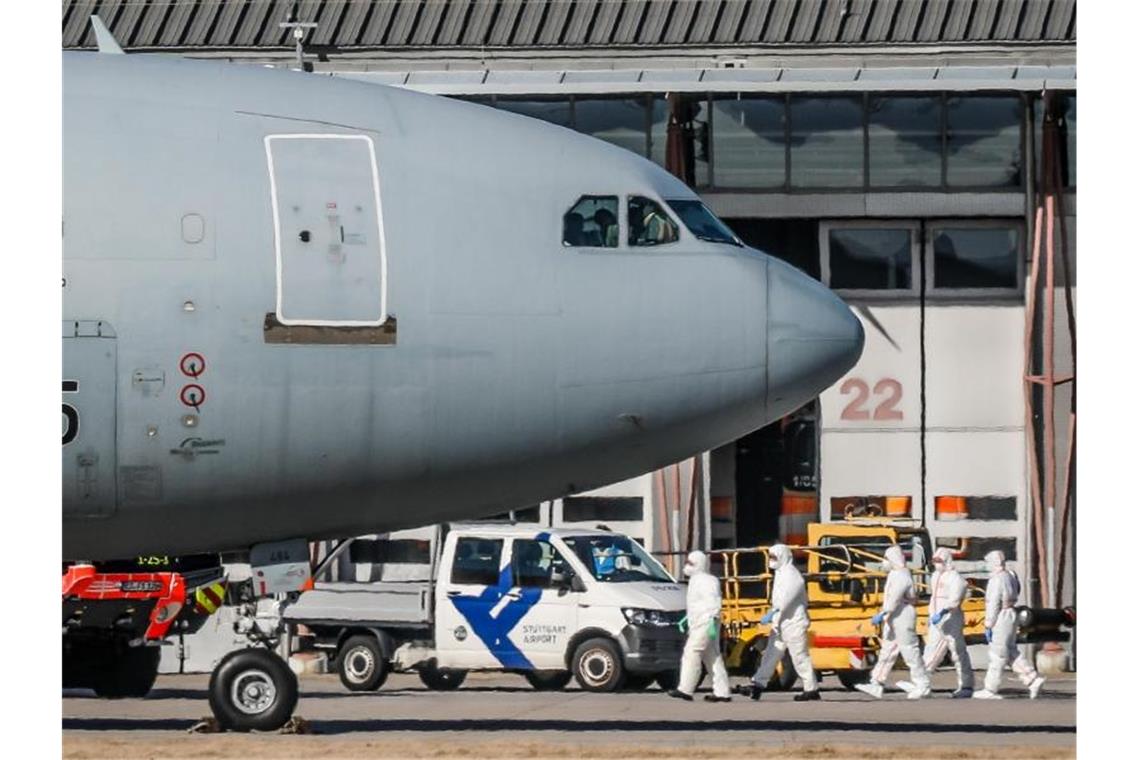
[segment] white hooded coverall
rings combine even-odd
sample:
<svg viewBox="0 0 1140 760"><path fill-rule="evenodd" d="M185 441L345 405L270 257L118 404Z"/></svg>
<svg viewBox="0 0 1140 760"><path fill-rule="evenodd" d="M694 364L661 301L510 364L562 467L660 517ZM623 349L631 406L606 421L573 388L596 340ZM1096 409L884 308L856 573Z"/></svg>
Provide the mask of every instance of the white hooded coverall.
<svg viewBox="0 0 1140 760"><path fill-rule="evenodd" d="M771 597L771 609L774 613L770 625L768 641L758 668L752 678L752 683L761 688L766 687L785 651L789 652L795 670L802 682L805 693L818 690L808 646L809 618L807 612L806 587L802 576L794 564L791 550L784 544L774 544L769 551L774 574Z"/></svg>
<svg viewBox="0 0 1140 760"><path fill-rule="evenodd" d="M968 586L964 578L953 568L951 551L943 546L934 552L935 571L930 581L931 595L929 609L931 621L939 611L946 611L938 625L930 624L923 659L927 671L935 670L949 651L957 673L959 690L974 690L974 677L971 661L963 634L964 616L961 605L966 595Z"/></svg>
<svg viewBox="0 0 1140 760"><path fill-rule="evenodd" d="M992 630L992 637L988 648L989 662L984 684L986 691L996 694L1000 688L1004 669L1008 664L1019 678L1023 685L1028 686L1037 679L1038 674L1027 658L1019 650L1017 644L1017 627L1015 606L1020 593L1020 584L1016 575L1005 567L1004 554L999 550L993 550L986 555L985 559L990 575L985 596L986 609L985 618L985 627Z"/></svg>
<svg viewBox="0 0 1140 760"><path fill-rule="evenodd" d="M891 567L884 587L882 612L884 613L879 659L871 674L871 681L880 684L885 683L900 652L910 671L911 681L919 691L928 691L930 684L928 674L921 657L919 643L916 633L915 591L910 571L906 567L902 548L893 544L884 554Z"/></svg>
<svg viewBox="0 0 1140 760"><path fill-rule="evenodd" d="M688 633L681 660L678 691L692 695L701 676L702 663L712 677L714 696L727 698L731 696L729 681L720 646L720 616L722 599L719 581L709 571L709 559L703 551L693 551L688 556L683 572L689 579L686 597L686 609ZM715 625L715 635L710 636L710 625Z"/></svg>

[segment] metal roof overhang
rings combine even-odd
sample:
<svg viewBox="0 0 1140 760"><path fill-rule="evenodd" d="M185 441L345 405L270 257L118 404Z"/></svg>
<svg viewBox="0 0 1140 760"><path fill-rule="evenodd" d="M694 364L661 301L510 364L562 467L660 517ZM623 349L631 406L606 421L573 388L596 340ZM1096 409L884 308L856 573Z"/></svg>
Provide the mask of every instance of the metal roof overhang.
<svg viewBox="0 0 1140 760"><path fill-rule="evenodd" d="M441 95L542 95L689 92L770 92L957 91L1007 91L1076 90L1076 66L1031 66L983 66L834 68L613 69L585 70L462 70L398 72L330 71L333 76L400 87Z"/></svg>

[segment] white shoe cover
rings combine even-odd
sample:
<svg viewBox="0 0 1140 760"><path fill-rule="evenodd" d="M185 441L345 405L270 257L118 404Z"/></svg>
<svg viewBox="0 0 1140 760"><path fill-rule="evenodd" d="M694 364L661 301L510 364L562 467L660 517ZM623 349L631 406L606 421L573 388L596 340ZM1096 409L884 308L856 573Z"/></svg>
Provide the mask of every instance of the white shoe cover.
<svg viewBox="0 0 1140 760"><path fill-rule="evenodd" d="M875 683L869 683L867 684L856 684L855 688L860 691L869 695L877 699L881 699L883 695L883 688L881 684Z"/></svg>
<svg viewBox="0 0 1140 760"><path fill-rule="evenodd" d="M908 691L907 698L912 700L921 699L927 697L931 694L931 689L929 685L924 688L920 688L912 686L912 689Z"/></svg>
<svg viewBox="0 0 1140 760"><path fill-rule="evenodd" d="M1000 695L985 689L974 693L972 697L974 699L985 699L998 700L1003 699Z"/></svg>
<svg viewBox="0 0 1140 760"><path fill-rule="evenodd" d="M1030 699L1036 699L1041 689L1045 682L1045 678L1039 675L1028 687Z"/></svg>
<svg viewBox="0 0 1140 760"><path fill-rule="evenodd" d="M909 694L914 691L915 687L914 684L908 681L903 680L895 683L895 687L904 692Z"/></svg>

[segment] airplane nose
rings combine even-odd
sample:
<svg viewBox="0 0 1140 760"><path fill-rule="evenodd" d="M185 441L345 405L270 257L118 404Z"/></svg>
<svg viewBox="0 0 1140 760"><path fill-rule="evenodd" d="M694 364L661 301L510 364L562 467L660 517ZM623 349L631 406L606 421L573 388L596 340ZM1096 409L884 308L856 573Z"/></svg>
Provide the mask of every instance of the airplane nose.
<svg viewBox="0 0 1140 760"><path fill-rule="evenodd" d="M864 343L864 331L861 323L843 301L819 282L780 260L768 258L768 371L767 406L769 419L789 413L816 396L847 372L860 358Z"/></svg>

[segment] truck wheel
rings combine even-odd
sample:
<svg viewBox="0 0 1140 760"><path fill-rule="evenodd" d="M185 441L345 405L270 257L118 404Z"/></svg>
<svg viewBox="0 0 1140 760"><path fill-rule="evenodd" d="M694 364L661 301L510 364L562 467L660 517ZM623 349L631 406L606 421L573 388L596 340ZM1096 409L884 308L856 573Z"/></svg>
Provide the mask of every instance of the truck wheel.
<svg viewBox="0 0 1140 760"><path fill-rule="evenodd" d="M281 728L291 716L297 704L298 686L296 677L285 662L274 653L261 649L245 649L232 652L225 656L211 674L208 690L210 708L222 728L237 731L269 731Z"/></svg>
<svg viewBox="0 0 1140 760"><path fill-rule="evenodd" d="M568 684L573 675L568 671L525 671L524 676L530 685L535 689L541 691L555 691L562 690Z"/></svg>
<svg viewBox="0 0 1140 760"><path fill-rule="evenodd" d="M853 691L858 684L864 684L869 682L870 670L859 670L849 669L836 671L836 675L841 684L848 690Z"/></svg>
<svg viewBox="0 0 1140 760"><path fill-rule="evenodd" d="M651 674L641 674L627 673L621 689L625 691L643 691L653 684L655 676Z"/></svg>
<svg viewBox="0 0 1140 760"><path fill-rule="evenodd" d="M466 670L444 669L439 668L433 663L420 667L419 672L420 681L428 688L437 691L452 691L458 689L464 681L467 674Z"/></svg>
<svg viewBox="0 0 1140 760"><path fill-rule="evenodd" d="M625 675L620 654L615 644L608 639L599 637L587 640L578 646L572 658L572 670L577 681L584 690L595 692L613 692L620 687Z"/></svg>
<svg viewBox="0 0 1140 760"><path fill-rule="evenodd" d="M110 655L95 673L92 686L97 696L105 698L141 698L148 694L156 680L161 652L158 647L139 647L126 649L117 655Z"/></svg>
<svg viewBox="0 0 1140 760"><path fill-rule="evenodd" d="M341 648L337 660L337 668L342 684L351 691L373 691L381 688L389 673L389 665L382 653L375 637L368 635L356 635L350 637Z"/></svg>

